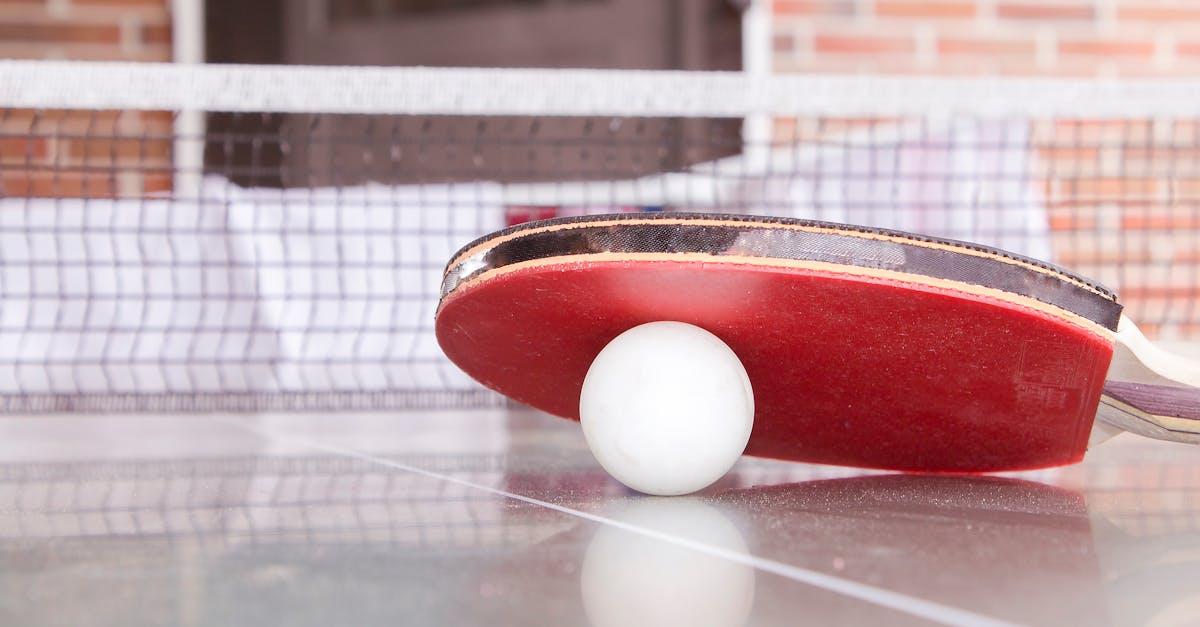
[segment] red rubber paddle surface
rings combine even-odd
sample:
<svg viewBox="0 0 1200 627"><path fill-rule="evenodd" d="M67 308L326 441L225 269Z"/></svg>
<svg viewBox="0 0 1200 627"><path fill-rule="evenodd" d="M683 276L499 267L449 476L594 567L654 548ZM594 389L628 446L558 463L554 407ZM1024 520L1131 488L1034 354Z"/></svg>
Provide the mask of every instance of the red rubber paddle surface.
<svg viewBox="0 0 1200 627"><path fill-rule="evenodd" d="M516 269L460 286L442 302L435 327L443 351L469 375L511 398L558 416L577 419L581 384L592 360L609 341L632 326L661 319L685 322L705 328L727 342L746 367L755 395L755 424L746 454L791 460L910 471L979 472L1038 468L1080 461L1084 453L1112 352L1110 341L1068 321L1010 302L925 285L815 270L726 263L619 261L581 264L567 261Z"/></svg>

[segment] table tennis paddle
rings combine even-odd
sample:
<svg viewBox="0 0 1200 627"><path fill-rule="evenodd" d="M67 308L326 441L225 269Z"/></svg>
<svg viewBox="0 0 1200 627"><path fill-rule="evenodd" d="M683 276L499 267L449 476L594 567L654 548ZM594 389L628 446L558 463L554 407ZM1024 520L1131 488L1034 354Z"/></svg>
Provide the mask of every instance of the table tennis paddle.
<svg viewBox="0 0 1200 627"><path fill-rule="evenodd" d="M695 324L717 335L736 352L750 377L755 397L755 420L746 454L793 460L910 471L975 472L1029 469L1072 463L1083 458L1096 415L1126 430L1165 439L1200 441L1200 367L1152 346L1123 314L1116 295L1096 283L1049 264L984 246L893 231L801 220L728 215L659 213L576 217L524 223L481 238L461 249L446 267L436 319L436 337L447 356L470 376L515 400L561 417L578 419L581 384L593 359L617 334L645 322L670 320ZM1105 383L1110 372L1136 375Z"/></svg>

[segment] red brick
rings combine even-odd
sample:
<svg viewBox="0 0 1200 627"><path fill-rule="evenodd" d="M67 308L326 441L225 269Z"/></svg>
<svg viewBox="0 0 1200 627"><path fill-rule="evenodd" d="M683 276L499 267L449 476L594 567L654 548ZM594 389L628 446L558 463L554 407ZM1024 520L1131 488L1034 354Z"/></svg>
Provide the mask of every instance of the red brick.
<svg viewBox="0 0 1200 627"><path fill-rule="evenodd" d="M938 41L937 47L939 54L945 54L949 55L960 54L995 55L1034 54L1036 50L1035 42L1031 40L984 38L941 37Z"/></svg>
<svg viewBox="0 0 1200 627"><path fill-rule="evenodd" d="M22 42L0 40L0 58L9 59L45 60L52 53L56 56L63 56L59 51L60 46L56 45L50 46L43 42ZM114 44L105 46L114 50L119 49Z"/></svg>
<svg viewBox="0 0 1200 627"><path fill-rule="evenodd" d="M152 172L143 174L143 178L142 185L144 194L154 194L172 191L173 187L173 182L172 177L169 173L163 172Z"/></svg>
<svg viewBox="0 0 1200 627"><path fill-rule="evenodd" d="M1065 181L1051 178L1042 178L1037 180L1033 181L1035 189L1043 198L1050 199L1063 196L1062 191Z"/></svg>
<svg viewBox="0 0 1200 627"><path fill-rule="evenodd" d="M1171 121L1171 136L1174 138L1186 138L1190 140L1195 140L1200 139L1200 120L1180 118Z"/></svg>
<svg viewBox="0 0 1200 627"><path fill-rule="evenodd" d="M1101 65L1094 57L1075 56L1071 57L1061 57L1052 69L1047 70L1040 68L1034 73L1049 76L1072 78L1096 78L1100 75ZM1114 76L1123 76L1119 68L1113 68L1113 64L1108 63L1104 64L1104 71L1113 73L1104 75L1110 78ZM1143 61L1139 64L1147 68L1152 65Z"/></svg>
<svg viewBox="0 0 1200 627"><path fill-rule="evenodd" d="M1048 5L1040 3L1024 3L1002 2L996 8L997 17L1008 19L1053 20L1090 20L1094 18L1094 11L1091 6L1081 5Z"/></svg>
<svg viewBox="0 0 1200 627"><path fill-rule="evenodd" d="M115 134L118 120L122 113L117 111L52 110L51 110L30 111L23 130L30 133L43 134Z"/></svg>
<svg viewBox="0 0 1200 627"><path fill-rule="evenodd" d="M1155 197L1159 190L1160 178L1103 177L1096 178L1079 178L1071 182L1071 190L1076 198L1106 199L1125 199Z"/></svg>
<svg viewBox="0 0 1200 627"><path fill-rule="evenodd" d="M1200 263L1200 249L1193 248L1191 249L1184 249L1176 250L1172 256L1172 261L1176 263L1188 263L1193 264Z"/></svg>
<svg viewBox="0 0 1200 627"><path fill-rule="evenodd" d="M45 137L0 137L0 162L9 163L23 163L27 161L44 158L48 153L48 143Z"/></svg>
<svg viewBox="0 0 1200 627"><path fill-rule="evenodd" d="M825 74L860 74L868 72L873 74L913 72L916 67L912 55L865 55L825 54L818 58L806 57L802 59L794 58L789 55L782 55L774 61L776 71L782 73L794 73L815 72Z"/></svg>
<svg viewBox="0 0 1200 627"><path fill-rule="evenodd" d="M136 112L141 122L149 128L166 129L171 129L175 119L175 113L170 111L142 111Z"/></svg>
<svg viewBox="0 0 1200 627"><path fill-rule="evenodd" d="M965 18L972 18L976 16L976 6L974 2L918 2L899 0L877 0L875 4L875 11L877 15L885 17L922 18L944 19Z"/></svg>
<svg viewBox="0 0 1200 627"><path fill-rule="evenodd" d="M47 10L44 3L45 0L38 0L37 2L7 1L0 1L0 21L9 22L35 22L44 20L47 15Z"/></svg>
<svg viewBox="0 0 1200 627"><path fill-rule="evenodd" d="M0 108L0 129L10 133L20 132L21 133L27 133L31 131L34 122L38 115L38 111L33 109Z"/></svg>
<svg viewBox="0 0 1200 627"><path fill-rule="evenodd" d="M786 139L792 138L796 136L799 128L799 122L794 118L775 118L773 121L773 136L777 138Z"/></svg>
<svg viewBox="0 0 1200 627"><path fill-rule="evenodd" d="M140 5L163 6L170 0L71 0L72 4L85 5L108 5L121 6Z"/></svg>
<svg viewBox="0 0 1200 627"><path fill-rule="evenodd" d="M942 75L975 77L984 76L1026 76L1044 73L1043 69L1039 67L1034 54L1017 54L987 53L971 54L965 52L961 53L942 54L931 71Z"/></svg>
<svg viewBox="0 0 1200 627"><path fill-rule="evenodd" d="M858 129L891 125L897 124L901 122L901 118L877 117L822 117L820 120L820 129L827 133L836 133L847 132Z"/></svg>
<svg viewBox="0 0 1200 627"><path fill-rule="evenodd" d="M1117 12L1118 20L1129 21L1178 22L1182 23L1200 21L1200 7L1183 5L1150 5L1139 2L1134 4L1118 7Z"/></svg>
<svg viewBox="0 0 1200 627"><path fill-rule="evenodd" d="M1187 74L1179 65L1165 66L1149 62L1147 58L1139 56L1127 56L1123 57L1112 57L1108 63L1092 63L1093 69L1087 76L1109 80L1114 79L1146 79L1168 77L1176 77ZM1093 57L1080 57L1073 58L1094 60Z"/></svg>
<svg viewBox="0 0 1200 627"><path fill-rule="evenodd" d="M913 51L916 46L911 38L858 36L816 35L814 42L814 49L819 53L852 54L909 53Z"/></svg>
<svg viewBox="0 0 1200 627"><path fill-rule="evenodd" d="M1152 124L1149 120L1129 119L1082 119L1078 120L1056 120L1053 141L1057 144L1070 146L1084 141L1089 145L1098 145L1118 143L1123 144L1138 141L1148 141L1152 134Z"/></svg>
<svg viewBox="0 0 1200 627"><path fill-rule="evenodd" d="M1137 161L1144 162L1165 162L1176 165L1182 162L1200 163L1200 148L1174 147L1168 144L1141 148L1137 147L1127 147L1123 149L1122 156L1127 161L1133 162Z"/></svg>
<svg viewBox="0 0 1200 627"><path fill-rule="evenodd" d="M775 52L786 53L790 53L794 51L795 47L794 37L790 35L782 35L776 34L773 39L773 48Z"/></svg>
<svg viewBox="0 0 1200 627"><path fill-rule="evenodd" d="M46 15L45 0L4 0L0 2L0 18L9 21L20 19L40 19Z"/></svg>
<svg viewBox="0 0 1200 627"><path fill-rule="evenodd" d="M1200 216L1192 213L1175 211L1166 213L1133 213L1121 216L1121 229L1128 231L1139 231L1146 230L1167 231L1200 229Z"/></svg>
<svg viewBox="0 0 1200 627"><path fill-rule="evenodd" d="M1178 201L1193 201L1200 200L1200 179L1192 178L1176 178L1170 181L1170 191L1172 199Z"/></svg>
<svg viewBox="0 0 1200 627"><path fill-rule="evenodd" d="M1049 224L1052 231L1094 231L1097 226L1096 218L1094 214L1089 213L1085 214L1081 214L1077 212L1054 212L1049 217Z"/></svg>
<svg viewBox="0 0 1200 627"><path fill-rule="evenodd" d="M1091 265L1111 265L1135 263L1148 263L1152 261L1152 255L1146 249L1132 250L1118 250L1101 247L1062 251L1056 251L1055 258L1057 263L1068 266ZM1073 230L1094 231L1095 223L1093 218L1091 227ZM1071 229L1066 229L1062 233L1069 238Z"/></svg>
<svg viewBox="0 0 1200 627"><path fill-rule="evenodd" d="M151 26L146 26L142 28L142 41L147 44L169 44L172 40L172 32L170 26L156 25Z"/></svg>
<svg viewBox="0 0 1200 627"><path fill-rule="evenodd" d="M813 16L817 15L848 16L855 14L854 0L776 0L773 4L774 14L779 15L798 15Z"/></svg>
<svg viewBox="0 0 1200 627"><path fill-rule="evenodd" d="M115 25L91 25L56 23L0 23L0 40L27 42L57 42L119 44L121 36L119 27Z"/></svg>
<svg viewBox="0 0 1200 627"><path fill-rule="evenodd" d="M9 42L0 40L0 58L45 59L52 53L55 58L97 61L171 61L171 47L166 44L143 45L132 52L117 44L107 43L103 44L63 42Z"/></svg>
<svg viewBox="0 0 1200 627"><path fill-rule="evenodd" d="M23 197L69 197L110 198L115 196L115 174L106 172L98 173L88 173L55 171L26 173L5 172L0 179L0 195Z"/></svg>
<svg viewBox="0 0 1200 627"><path fill-rule="evenodd" d="M1200 287L1188 286L1155 286L1131 285L1122 288L1121 295L1128 305L1133 301L1160 299L1165 299L1178 302L1183 302L1195 300L1200 300ZM1145 325L1139 324L1139 328L1145 332Z"/></svg>
<svg viewBox="0 0 1200 627"><path fill-rule="evenodd" d="M1146 120L1123 118L1077 118L1075 119L1064 119L1056 121L1056 128L1059 132L1075 130L1079 131L1089 129L1124 129L1135 127L1148 131L1150 127L1150 122Z"/></svg>
<svg viewBox="0 0 1200 627"><path fill-rule="evenodd" d="M1059 42L1059 53L1066 55L1074 54L1079 55L1104 56L1134 56L1149 57L1154 54L1154 42L1149 40L1139 41L1093 40L1067 40Z"/></svg>
<svg viewBox="0 0 1200 627"><path fill-rule="evenodd" d="M1100 149L1095 147L1055 146L1052 145L1038 148L1038 155L1040 159L1053 162L1066 161L1074 162L1085 161L1096 161L1099 157L1100 153Z"/></svg>
<svg viewBox="0 0 1200 627"><path fill-rule="evenodd" d="M1044 205L1052 211L1083 210L1092 210L1096 208L1097 203L1096 199L1082 199L1064 194L1056 196L1045 195Z"/></svg>
<svg viewBox="0 0 1200 627"><path fill-rule="evenodd" d="M108 138L82 138L66 140L68 154L74 159L90 163L118 161L137 163L148 161L165 161L171 157L172 142L166 138L120 137L110 137Z"/></svg>

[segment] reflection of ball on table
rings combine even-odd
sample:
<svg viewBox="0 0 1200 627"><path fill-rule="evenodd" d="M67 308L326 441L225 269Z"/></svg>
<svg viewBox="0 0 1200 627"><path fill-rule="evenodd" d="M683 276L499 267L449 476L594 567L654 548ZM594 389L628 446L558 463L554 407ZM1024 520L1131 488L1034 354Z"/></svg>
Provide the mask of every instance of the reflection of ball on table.
<svg viewBox="0 0 1200 627"><path fill-rule="evenodd" d="M719 479L732 467L746 447L753 423L754 405L750 381L738 357L718 337L698 327L678 322L655 322L632 328L611 341L594 360L583 383L580 405L580 419L588 445L599 463L615 478L633 489L649 494L676 495L700 490Z"/></svg>
<svg viewBox="0 0 1200 627"><path fill-rule="evenodd" d="M587 550L581 568L581 591L586 615L595 627L642 625L732 626L745 624L752 608L755 588L755 572L751 566L604 524L598 530ZM610 516L621 523L742 555L748 551L744 538L735 525L716 508L694 498L642 498Z"/></svg>

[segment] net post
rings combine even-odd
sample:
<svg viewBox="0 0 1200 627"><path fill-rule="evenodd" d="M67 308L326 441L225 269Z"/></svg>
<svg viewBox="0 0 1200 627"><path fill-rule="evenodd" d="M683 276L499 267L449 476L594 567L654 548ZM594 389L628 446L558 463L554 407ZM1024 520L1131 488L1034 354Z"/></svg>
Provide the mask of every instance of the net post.
<svg viewBox="0 0 1200 627"><path fill-rule="evenodd" d="M175 116L172 158L173 181L172 186L174 196L178 198L198 198L203 159L205 119L203 110L182 110ZM204 37L204 0L171 0L172 24L172 52L174 62L178 64L202 64L205 60Z"/></svg>
<svg viewBox="0 0 1200 627"><path fill-rule="evenodd" d="M773 52L772 11L769 0L747 0L742 16L742 58L743 72L750 81L763 82L773 73L772 60ZM742 138L743 142L743 154L748 167L752 172L765 169L769 153L772 130L772 120L770 114L765 112L750 112L743 120Z"/></svg>

